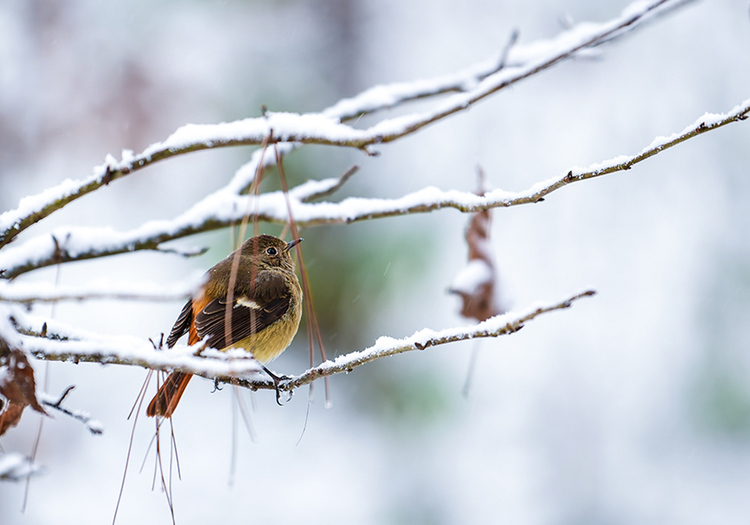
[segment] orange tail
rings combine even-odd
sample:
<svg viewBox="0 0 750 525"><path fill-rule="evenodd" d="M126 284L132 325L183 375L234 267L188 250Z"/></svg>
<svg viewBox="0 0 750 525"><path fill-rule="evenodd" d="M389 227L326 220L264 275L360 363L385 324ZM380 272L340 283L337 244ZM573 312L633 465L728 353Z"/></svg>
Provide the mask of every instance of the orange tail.
<svg viewBox="0 0 750 525"><path fill-rule="evenodd" d="M156 394L149 404L146 412L148 417L161 416L167 418L171 417L177 406L193 374L188 374L180 372L172 372L161 386Z"/></svg>

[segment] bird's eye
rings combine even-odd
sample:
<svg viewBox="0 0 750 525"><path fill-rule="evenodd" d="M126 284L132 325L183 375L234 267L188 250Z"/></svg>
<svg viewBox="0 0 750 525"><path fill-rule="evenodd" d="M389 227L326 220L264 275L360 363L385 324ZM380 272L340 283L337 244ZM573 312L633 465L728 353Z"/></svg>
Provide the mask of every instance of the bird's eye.
<svg viewBox="0 0 750 525"><path fill-rule="evenodd" d="M277 254L277 251L275 247L268 247L266 251L267 254L272 256Z"/></svg>

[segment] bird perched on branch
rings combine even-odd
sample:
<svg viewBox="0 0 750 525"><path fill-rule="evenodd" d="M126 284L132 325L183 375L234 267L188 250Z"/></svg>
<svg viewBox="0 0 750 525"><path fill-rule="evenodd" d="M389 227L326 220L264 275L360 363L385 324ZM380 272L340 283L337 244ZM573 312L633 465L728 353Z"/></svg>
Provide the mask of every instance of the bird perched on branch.
<svg viewBox="0 0 750 525"><path fill-rule="evenodd" d="M267 363L282 353L290 344L298 329L301 316L302 294L290 252L302 239L286 242L271 235L259 235L246 240L240 248L208 270L204 283L192 299L188 301L175 323L167 340L168 347L172 347L183 334L188 334L188 344L192 345L205 339L208 346L217 349L242 348L250 352L260 363ZM174 371L167 378L149 404L147 410L147 416L171 417L193 374Z"/></svg>

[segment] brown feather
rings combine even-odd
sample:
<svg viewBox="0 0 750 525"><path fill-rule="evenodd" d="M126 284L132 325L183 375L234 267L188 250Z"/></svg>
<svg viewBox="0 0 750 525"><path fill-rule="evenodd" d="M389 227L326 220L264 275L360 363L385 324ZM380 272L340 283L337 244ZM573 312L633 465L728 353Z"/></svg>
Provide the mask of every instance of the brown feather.
<svg viewBox="0 0 750 525"><path fill-rule="evenodd" d="M285 284L282 276L273 274L269 272L262 272L257 280L272 285L272 293L256 294L257 286L253 286L243 294L234 298L234 306L231 311L231 341L226 341L225 329L227 308L227 297L222 297L215 299L207 304L195 314L195 320L194 324L199 340L207 337L207 345L213 348L223 349L241 340L258 333L278 320L288 311L291 299L289 292L285 290ZM256 304L259 308L245 306L249 302Z"/></svg>
<svg viewBox="0 0 750 525"><path fill-rule="evenodd" d="M171 417L179 402L189 382L193 375L177 371L173 371L169 375L147 407L147 416L152 417L156 416Z"/></svg>
<svg viewBox="0 0 750 525"><path fill-rule="evenodd" d="M173 326L167 340L167 345L170 349L183 335L189 331L192 326L193 314L193 301L191 298L184 306Z"/></svg>
<svg viewBox="0 0 750 525"><path fill-rule="evenodd" d="M148 405L146 413L148 417L160 416L165 417L171 417L187 387L193 375L176 371L171 372L159 389L157 393ZM190 300L184 307L173 327L168 338L167 343L170 348L187 332L189 333L188 344L192 345L200 340L196 332L193 321L196 305L201 306L197 300Z"/></svg>

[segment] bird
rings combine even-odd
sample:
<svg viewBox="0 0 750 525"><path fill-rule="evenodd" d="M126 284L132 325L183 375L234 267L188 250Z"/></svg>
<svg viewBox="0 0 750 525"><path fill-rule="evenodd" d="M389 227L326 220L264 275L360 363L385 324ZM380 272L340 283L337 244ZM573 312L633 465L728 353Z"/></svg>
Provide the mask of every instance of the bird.
<svg viewBox="0 0 750 525"><path fill-rule="evenodd" d="M208 270L200 288L184 306L167 339L167 345L170 349L183 335L188 334L188 344L192 345L204 340L208 347L224 350L231 348L242 348L250 352L262 364L266 364L280 355L291 343L298 329L302 311L303 296L290 251L304 239L299 238L288 242L274 236L262 234L249 238L234 252ZM193 374L173 370L160 387L146 409L147 416L171 418ZM279 379L271 374L278 386Z"/></svg>

